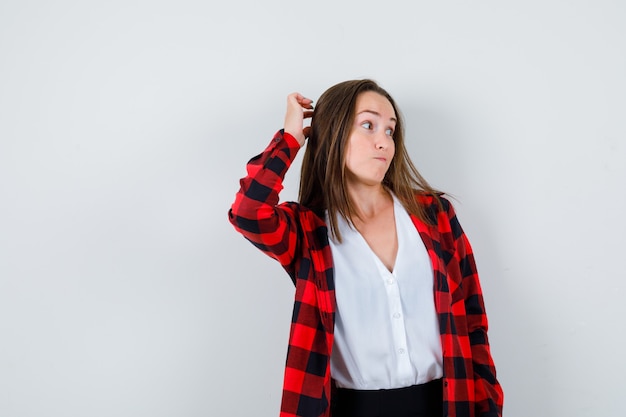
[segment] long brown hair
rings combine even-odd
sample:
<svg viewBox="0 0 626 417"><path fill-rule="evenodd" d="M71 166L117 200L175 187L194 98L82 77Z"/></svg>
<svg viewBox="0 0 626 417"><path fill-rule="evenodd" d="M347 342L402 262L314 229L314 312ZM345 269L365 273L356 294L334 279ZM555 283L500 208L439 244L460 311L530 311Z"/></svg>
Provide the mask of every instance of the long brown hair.
<svg viewBox="0 0 626 417"><path fill-rule="evenodd" d="M311 129L302 164L299 194L299 202L304 206L317 211L328 210L329 225L333 237L341 242L341 238L337 222L337 214L342 215L351 226L356 212L346 187L345 153L354 120L357 97L364 92L370 91L380 94L389 100L395 112L397 121L393 135L395 146L395 154L383 181L383 185L396 195L407 211L428 223L433 223L416 199L416 193L420 192L433 195L438 199L439 192L431 187L418 171L410 159L404 143L404 124L400 113L392 97L372 79L346 81L335 85L326 90L318 100L311 123Z"/></svg>

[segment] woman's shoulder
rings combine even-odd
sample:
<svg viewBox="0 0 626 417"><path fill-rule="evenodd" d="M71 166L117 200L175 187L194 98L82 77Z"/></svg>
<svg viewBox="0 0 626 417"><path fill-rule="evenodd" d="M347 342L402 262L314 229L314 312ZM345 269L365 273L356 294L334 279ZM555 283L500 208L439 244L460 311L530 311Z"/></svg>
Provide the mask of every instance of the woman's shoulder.
<svg viewBox="0 0 626 417"><path fill-rule="evenodd" d="M315 226L324 225L325 223L325 210L321 209L311 208L300 203L295 201L286 201L281 203L280 203L278 207L288 210L296 216L300 222L310 223Z"/></svg>
<svg viewBox="0 0 626 417"><path fill-rule="evenodd" d="M447 210L451 205L450 201L448 200L443 192L432 193L420 190L416 190L415 195L416 201L420 204L426 207L436 206Z"/></svg>
<svg viewBox="0 0 626 417"><path fill-rule="evenodd" d="M440 192L434 193L430 193L422 191L416 191L415 196L416 200L421 207L424 214L431 224L436 224L441 226L442 223L449 223L457 216L453 205L444 193Z"/></svg>

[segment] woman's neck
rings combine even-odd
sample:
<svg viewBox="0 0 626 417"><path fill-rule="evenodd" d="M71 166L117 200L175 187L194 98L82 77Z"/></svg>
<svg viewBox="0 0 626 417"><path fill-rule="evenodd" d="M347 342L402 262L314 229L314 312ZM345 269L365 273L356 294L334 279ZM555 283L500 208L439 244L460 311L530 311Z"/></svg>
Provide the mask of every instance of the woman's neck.
<svg viewBox="0 0 626 417"><path fill-rule="evenodd" d="M351 200L356 211L355 215L363 221L365 222L369 219L388 208L393 199L390 192L381 184L374 186L370 186L364 185L348 187L348 193Z"/></svg>

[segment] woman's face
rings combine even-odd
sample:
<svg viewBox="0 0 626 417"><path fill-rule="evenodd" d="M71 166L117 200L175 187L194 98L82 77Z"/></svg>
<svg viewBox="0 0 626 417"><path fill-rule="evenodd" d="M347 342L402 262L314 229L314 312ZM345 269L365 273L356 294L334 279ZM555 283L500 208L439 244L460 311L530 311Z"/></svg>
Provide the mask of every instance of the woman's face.
<svg viewBox="0 0 626 417"><path fill-rule="evenodd" d="M357 98L354 123L347 144L345 162L348 185L380 185L390 165L395 152L395 146L393 135L397 119L393 107L387 98L375 92L368 91L360 94Z"/></svg>

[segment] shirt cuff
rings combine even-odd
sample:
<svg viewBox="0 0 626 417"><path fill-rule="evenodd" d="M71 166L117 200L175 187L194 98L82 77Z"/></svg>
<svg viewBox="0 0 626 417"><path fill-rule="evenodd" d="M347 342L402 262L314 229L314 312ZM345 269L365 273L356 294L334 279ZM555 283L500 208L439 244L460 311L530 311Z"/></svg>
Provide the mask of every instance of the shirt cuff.
<svg viewBox="0 0 626 417"><path fill-rule="evenodd" d="M301 146L297 139L290 134L286 132L283 129L283 137L289 146L289 147L293 147L300 148Z"/></svg>

